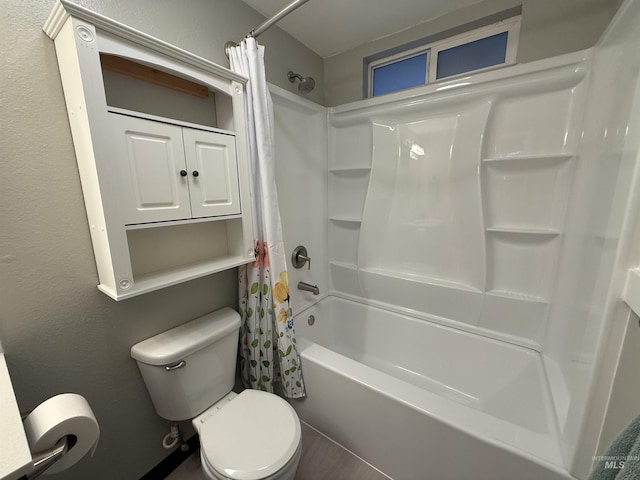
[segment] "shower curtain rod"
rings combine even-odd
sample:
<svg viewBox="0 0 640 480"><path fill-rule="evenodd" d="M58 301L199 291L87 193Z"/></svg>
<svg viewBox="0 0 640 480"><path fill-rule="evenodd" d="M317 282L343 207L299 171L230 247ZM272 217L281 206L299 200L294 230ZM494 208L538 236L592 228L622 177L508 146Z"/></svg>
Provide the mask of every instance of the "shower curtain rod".
<svg viewBox="0 0 640 480"><path fill-rule="evenodd" d="M310 0L294 0L294 1L270 18L266 20L255 28L248 32L243 38L251 37L256 38L276 23L299 7ZM232 41L227 41L224 46L225 53L228 58L228 50L229 48L237 45L237 43Z"/></svg>

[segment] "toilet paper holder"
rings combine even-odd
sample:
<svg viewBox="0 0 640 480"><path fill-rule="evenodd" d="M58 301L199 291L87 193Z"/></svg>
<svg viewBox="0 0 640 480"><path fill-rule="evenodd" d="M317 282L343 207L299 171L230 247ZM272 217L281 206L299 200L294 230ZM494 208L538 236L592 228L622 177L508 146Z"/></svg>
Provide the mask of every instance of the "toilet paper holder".
<svg viewBox="0 0 640 480"><path fill-rule="evenodd" d="M27 480L32 480L38 477L59 460L76 444L76 438L72 435L65 435L51 448L41 452L32 453L32 458L33 470L26 475Z"/></svg>

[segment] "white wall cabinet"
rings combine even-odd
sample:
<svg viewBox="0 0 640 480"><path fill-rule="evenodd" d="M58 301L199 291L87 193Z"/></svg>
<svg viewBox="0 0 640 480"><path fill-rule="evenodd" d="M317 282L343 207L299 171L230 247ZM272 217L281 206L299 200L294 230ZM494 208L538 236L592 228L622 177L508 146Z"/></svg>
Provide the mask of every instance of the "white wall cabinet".
<svg viewBox="0 0 640 480"><path fill-rule="evenodd" d="M224 134L182 128L185 151L185 156L189 182L192 217L203 217L215 215L229 215L241 213L239 198L235 145L235 137Z"/></svg>
<svg viewBox="0 0 640 480"><path fill-rule="evenodd" d="M246 78L220 66L66 0L58 0L43 28L46 34L54 40L83 193L99 279L98 289L117 301L251 262L254 258L251 201L244 112Z"/></svg>
<svg viewBox="0 0 640 480"><path fill-rule="evenodd" d="M122 190L123 205L126 225L163 221L241 214L238 180L235 135L185 127L111 112L115 142L117 150L118 182Z"/></svg>

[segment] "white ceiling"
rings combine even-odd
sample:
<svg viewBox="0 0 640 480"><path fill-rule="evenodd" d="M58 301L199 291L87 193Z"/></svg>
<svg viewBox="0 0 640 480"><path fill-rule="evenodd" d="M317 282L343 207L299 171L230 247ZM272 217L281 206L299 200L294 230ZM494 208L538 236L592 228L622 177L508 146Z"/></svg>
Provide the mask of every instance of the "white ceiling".
<svg viewBox="0 0 640 480"><path fill-rule="evenodd" d="M475 3L482 0L310 0L276 24L323 58L348 50L371 41L438 17L450 12ZM293 0L242 0L247 4L267 17L271 17L289 4Z"/></svg>

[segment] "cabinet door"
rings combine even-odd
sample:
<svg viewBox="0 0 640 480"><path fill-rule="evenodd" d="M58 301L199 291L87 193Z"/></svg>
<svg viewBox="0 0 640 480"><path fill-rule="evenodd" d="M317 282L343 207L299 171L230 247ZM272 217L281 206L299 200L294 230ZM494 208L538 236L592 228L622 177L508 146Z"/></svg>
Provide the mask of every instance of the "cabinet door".
<svg viewBox="0 0 640 480"><path fill-rule="evenodd" d="M238 214L241 212L239 196L239 192L235 140L235 136L184 128L183 133L186 161L189 172L191 207L193 217L199 217Z"/></svg>
<svg viewBox="0 0 640 480"><path fill-rule="evenodd" d="M131 224L191 218L189 198L188 178L184 158L182 127L116 114L111 114L115 131L117 156L115 160L118 166L118 176L125 213L125 224Z"/></svg>

